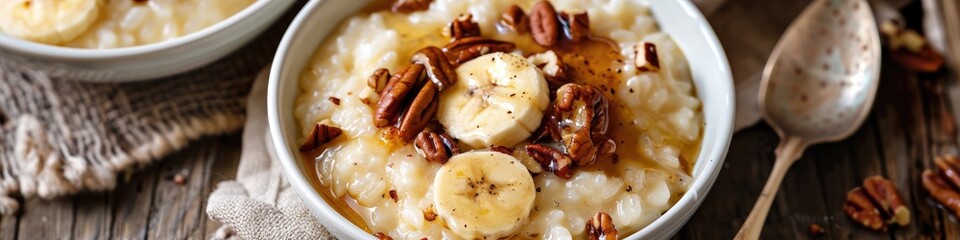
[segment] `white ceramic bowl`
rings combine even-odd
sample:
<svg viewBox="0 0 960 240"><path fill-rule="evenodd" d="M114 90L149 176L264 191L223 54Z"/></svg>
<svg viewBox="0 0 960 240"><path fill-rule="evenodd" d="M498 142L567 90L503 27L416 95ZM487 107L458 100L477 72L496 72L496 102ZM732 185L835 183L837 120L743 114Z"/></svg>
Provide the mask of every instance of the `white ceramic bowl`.
<svg viewBox="0 0 960 240"><path fill-rule="evenodd" d="M296 0L259 0L232 16L205 29L171 40L139 46L111 49L91 49L69 48L32 42L0 33L0 56L24 66L45 72L52 77L61 77L78 80L106 82L121 82L154 79L188 71L208 64L230 53L247 43L276 21Z"/></svg>
<svg viewBox="0 0 960 240"><path fill-rule="evenodd" d="M720 171L732 134L735 105L731 73L725 54L709 24L689 0L651 0L652 12L659 22L662 30L670 34L687 55L698 96L702 101L706 123L701 150L693 170L694 183L678 202L659 218L640 231L625 237L629 239L667 239L674 235L692 215L706 196ZM317 47L342 19L352 15L369 1L322 0L311 2L303 8L285 34L273 63L268 92L268 111L271 136L286 177L304 202L333 234L344 239L375 239L371 235L348 221L325 202L305 175L306 167L300 159L297 142L298 126L293 116L294 101L299 91L298 80L303 69L310 61Z"/></svg>

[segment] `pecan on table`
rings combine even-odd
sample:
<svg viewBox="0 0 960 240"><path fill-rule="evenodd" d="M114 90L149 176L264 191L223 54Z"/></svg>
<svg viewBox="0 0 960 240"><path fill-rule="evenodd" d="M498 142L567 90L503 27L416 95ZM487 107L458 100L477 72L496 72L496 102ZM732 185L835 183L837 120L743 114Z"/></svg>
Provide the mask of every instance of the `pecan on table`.
<svg viewBox="0 0 960 240"><path fill-rule="evenodd" d="M569 156L558 150L539 144L530 144L525 147L527 154L539 163L543 169L553 173L557 176L564 179L568 179L572 177L573 169L575 168L575 164Z"/></svg>
<svg viewBox="0 0 960 240"><path fill-rule="evenodd" d="M379 100L378 100L374 118L374 123L376 127L385 127L394 123L401 113L404 102L417 86L421 85L421 81L425 76L425 66L418 64L412 64L393 75L382 92Z"/></svg>
<svg viewBox="0 0 960 240"><path fill-rule="evenodd" d="M382 93L386 87L391 77L389 70L384 68L380 68L375 70L373 74L369 77L367 83L369 87L373 89L377 93Z"/></svg>
<svg viewBox="0 0 960 240"><path fill-rule="evenodd" d="M548 50L544 52L527 57L529 61L540 69L546 79L550 89L557 89L564 84L570 82L567 73L569 71L569 67L563 62L561 57L551 50Z"/></svg>
<svg viewBox="0 0 960 240"><path fill-rule="evenodd" d="M411 62L425 66L428 77L436 86L437 90L441 91L448 87L453 85L457 81L457 77L454 66L450 62L445 54L441 49L434 46L428 46L416 52L411 58Z"/></svg>
<svg viewBox="0 0 960 240"><path fill-rule="evenodd" d="M594 240L614 240L618 239L618 233L614 226L612 218L606 213L602 212L598 212L595 216L589 219L586 224L586 235L587 239Z"/></svg>
<svg viewBox="0 0 960 240"><path fill-rule="evenodd" d="M445 53L450 62L454 67L480 56L490 53L497 52L509 52L514 50L516 46L514 43L479 37L468 37L466 38L462 38L448 44L442 49Z"/></svg>
<svg viewBox="0 0 960 240"><path fill-rule="evenodd" d="M596 160L598 155L605 156L612 154L616 147L614 142L606 136L609 124L608 102L599 89L591 86L576 84L565 84L557 90L557 99L553 107L550 111L551 116L547 127L554 127L553 133L559 133L559 140L555 134L553 139L561 142L569 156L580 166L587 166L593 164Z"/></svg>
<svg viewBox="0 0 960 240"><path fill-rule="evenodd" d="M847 200L843 208L848 217L868 228L877 231L886 231L888 224L895 224L901 226L907 226L910 221L910 213L908 209L904 204L897 189L892 182L880 176L874 176L864 179L862 187L853 188L847 195Z"/></svg>
<svg viewBox="0 0 960 240"><path fill-rule="evenodd" d="M503 27L510 30L521 34L525 33L529 31L529 20L526 14L520 7L516 5L512 5L507 11L503 13L500 20L498 24Z"/></svg>
<svg viewBox="0 0 960 240"><path fill-rule="evenodd" d="M844 211L848 217L862 225L872 230L879 231L886 231L886 224L883 220L879 209L871 203L871 201L865 191L861 187L857 187L847 193L847 200L843 208Z"/></svg>
<svg viewBox="0 0 960 240"><path fill-rule="evenodd" d="M551 47L558 43L560 30L560 24L558 19L558 15L552 4L547 1L539 1L534 4L531 10L530 21L530 29L535 41L540 45L547 47Z"/></svg>
<svg viewBox="0 0 960 240"><path fill-rule="evenodd" d="M928 169L922 173L922 182L924 187L935 201L939 203L951 212L955 216L960 218L960 191L957 190L960 189L960 159L953 155L939 156L934 161L938 168L938 172Z"/></svg>
<svg viewBox="0 0 960 240"><path fill-rule="evenodd" d="M464 38L469 37L475 37L481 35L481 31L480 27L472 18L472 14L468 14L462 15L453 21L449 23L447 27L444 29L443 34L449 37L451 42Z"/></svg>
<svg viewBox="0 0 960 240"><path fill-rule="evenodd" d="M442 164L446 163L452 156L460 153L459 145L456 140L446 134L424 131L418 134L414 142L417 150L427 161L436 162Z"/></svg>
<svg viewBox="0 0 960 240"><path fill-rule="evenodd" d="M577 13L573 13L561 12L559 16L560 21L563 26L563 30L566 37L575 43L580 42L584 40L589 37L589 18L586 12Z"/></svg>
<svg viewBox="0 0 960 240"><path fill-rule="evenodd" d="M429 6L433 0L398 0L392 5L391 11L395 13L407 13L429 9Z"/></svg>
<svg viewBox="0 0 960 240"><path fill-rule="evenodd" d="M634 47L635 57L634 63L639 72L659 71L660 67L660 63L656 45L650 42L641 42Z"/></svg>
<svg viewBox="0 0 960 240"><path fill-rule="evenodd" d="M317 123L308 135L306 139L303 143L299 149L303 153L310 153L315 151L321 147L324 144L328 143L337 137L342 134L342 130L339 128L325 124Z"/></svg>

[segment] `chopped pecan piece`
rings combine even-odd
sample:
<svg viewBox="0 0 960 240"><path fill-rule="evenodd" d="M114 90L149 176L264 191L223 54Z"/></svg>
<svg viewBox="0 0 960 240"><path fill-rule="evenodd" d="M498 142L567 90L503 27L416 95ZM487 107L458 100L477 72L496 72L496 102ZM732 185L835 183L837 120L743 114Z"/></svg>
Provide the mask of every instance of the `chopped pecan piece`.
<svg viewBox="0 0 960 240"><path fill-rule="evenodd" d="M404 102L414 89L421 81L425 75L425 66L418 64L412 64L394 75L384 89L382 94L377 104L374 120L375 126L380 127L384 127L393 124L401 112Z"/></svg>
<svg viewBox="0 0 960 240"><path fill-rule="evenodd" d="M446 134L440 133L440 134L433 132L424 131L419 133L414 142L416 148L421 155L425 157L427 161L436 162L442 164L446 163L449 158L460 153L459 145L456 140Z"/></svg>
<svg viewBox="0 0 960 240"><path fill-rule="evenodd" d="M847 196L847 200L843 208L843 209L847 216L864 226L872 230L879 231L886 231L886 225L882 218L880 211L877 207L872 204L865 191L862 188L858 187L848 192Z"/></svg>
<svg viewBox="0 0 960 240"><path fill-rule="evenodd" d="M808 234L813 237L818 237L824 235L826 231L818 224L817 224L813 223L815 224L810 224L808 228Z"/></svg>
<svg viewBox="0 0 960 240"><path fill-rule="evenodd" d="M531 63L539 68L545 77L551 89L556 89L569 81L567 74L568 70L568 66L563 62L561 57L551 50L544 51L546 52L533 55L527 58Z"/></svg>
<svg viewBox="0 0 960 240"><path fill-rule="evenodd" d="M397 191L393 189L392 189L388 191L388 194L391 199L395 201L393 202L398 202L399 200Z"/></svg>
<svg viewBox="0 0 960 240"><path fill-rule="evenodd" d="M573 170L575 167L573 160L566 154L558 150L539 144L530 144L525 147L527 154L539 163L542 168L553 173L557 176L564 179L568 179L572 176Z"/></svg>
<svg viewBox="0 0 960 240"><path fill-rule="evenodd" d="M386 234L382 232L378 232L373 235L379 240L393 240L393 238L392 238Z"/></svg>
<svg viewBox="0 0 960 240"><path fill-rule="evenodd" d="M386 87L391 77L389 70L384 68L379 68L369 77L367 82L369 87L375 90L376 93L382 93Z"/></svg>
<svg viewBox="0 0 960 240"><path fill-rule="evenodd" d="M543 172L544 170L540 163L536 160L529 154L527 152L524 147L513 148L504 146L492 146L491 150L514 156L518 160L527 168L530 173L534 174L538 174Z"/></svg>
<svg viewBox="0 0 960 240"><path fill-rule="evenodd" d="M444 29L444 34L451 38L450 42L452 42L462 38L480 36L481 34L480 26L472 19L472 14L468 14L462 15L453 21L449 23L446 29Z"/></svg>
<svg viewBox="0 0 960 240"><path fill-rule="evenodd" d="M635 65L639 71L643 72L652 71L659 71L660 67L660 63L658 54L657 49L655 44L650 42L642 42L634 47L635 55Z"/></svg>
<svg viewBox="0 0 960 240"><path fill-rule="evenodd" d="M329 97L328 100L332 103L338 106L340 105L341 99L340 99L336 97Z"/></svg>
<svg viewBox="0 0 960 240"><path fill-rule="evenodd" d="M903 202L896 188L892 182L880 176L875 176L864 179L863 186L867 193L879 206L884 213L891 218L890 221L901 226L907 226L910 221L910 212Z"/></svg>
<svg viewBox="0 0 960 240"><path fill-rule="evenodd" d="M439 97L437 87L435 84L424 84L424 85L419 92L408 108L401 117L398 135L404 141L408 141L412 139L426 127L429 122L435 115L439 104Z"/></svg>
<svg viewBox="0 0 960 240"><path fill-rule="evenodd" d="M960 190L960 175L957 174L960 169L960 159L953 155L946 155L935 158L934 161L939 171L935 171L928 169L922 173L922 182L924 187L935 201L939 203L951 212L955 217L960 217Z"/></svg>
<svg viewBox="0 0 960 240"><path fill-rule="evenodd" d="M445 46L443 49L452 66L456 66L480 56L490 53L497 52L508 52L513 51L516 47L514 43L478 37L466 37L468 38L459 39Z"/></svg>
<svg viewBox="0 0 960 240"><path fill-rule="evenodd" d="M606 136L609 124L608 102L599 89L591 86L576 84L565 84L557 92L557 101L549 112L551 118L546 127L556 128L550 132L560 136L553 135L554 139L562 143L568 155L580 166L587 166L593 164L598 156L609 156L616 149L615 143Z"/></svg>
<svg viewBox="0 0 960 240"><path fill-rule="evenodd" d="M448 87L453 85L457 80L457 76L454 68L442 50L434 46L429 46L420 50L413 55L411 59L412 63L421 64L426 67L426 72L430 79L436 85L437 90L441 91Z"/></svg>
<svg viewBox="0 0 960 240"><path fill-rule="evenodd" d="M866 227L876 231L885 231L888 224L896 224L902 226L907 226L910 221L910 213L907 207L903 203L898 191L892 182L880 176L874 176L864 179L862 187L858 187L847 193L847 201L844 206L844 212L852 219Z"/></svg>
<svg viewBox="0 0 960 240"><path fill-rule="evenodd" d="M565 35L569 39L574 43L581 42L589 36L589 18L587 12L575 13L569 13L563 12L559 14Z"/></svg>
<svg viewBox="0 0 960 240"><path fill-rule="evenodd" d="M547 47L554 46L558 41L560 26L557 13L552 4L547 1L539 1L534 4L531 10L530 21L530 29L535 41L540 45Z"/></svg>
<svg viewBox="0 0 960 240"><path fill-rule="evenodd" d="M518 5L513 5L503 13L499 22L500 26L520 34L525 33L529 31L529 20L526 15L526 14Z"/></svg>
<svg viewBox="0 0 960 240"><path fill-rule="evenodd" d="M438 216L434 211L432 207L429 208L424 210L423 211L423 215L425 220L428 221L432 221L436 220L437 216Z"/></svg>
<svg viewBox="0 0 960 240"><path fill-rule="evenodd" d="M595 216L589 219L586 224L586 235L587 239L594 240L614 240L618 239L618 233L614 226L612 218L606 213L602 212L598 212Z"/></svg>
<svg viewBox="0 0 960 240"><path fill-rule="evenodd" d="M429 9L429 6L433 0L398 0L392 5L391 11L395 13L407 13Z"/></svg>
<svg viewBox="0 0 960 240"><path fill-rule="evenodd" d="M342 134L342 130L339 128L320 123L317 123L308 135L307 138L301 146L299 150L304 153L312 152L316 150L321 146L329 142L337 137Z"/></svg>

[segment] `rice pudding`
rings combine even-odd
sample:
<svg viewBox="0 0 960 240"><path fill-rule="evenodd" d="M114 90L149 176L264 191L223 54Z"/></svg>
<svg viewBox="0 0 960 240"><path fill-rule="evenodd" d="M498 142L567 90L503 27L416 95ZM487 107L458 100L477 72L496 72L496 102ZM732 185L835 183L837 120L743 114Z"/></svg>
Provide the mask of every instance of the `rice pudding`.
<svg viewBox="0 0 960 240"><path fill-rule="evenodd" d="M626 236L645 227L672 206L691 184L690 172L699 150L704 120L683 53L659 27L642 1L614 0L554 0L549 2L500 0L437 0L421 5L374 6L347 19L322 43L299 79L300 91L294 112L302 130L303 158L312 169L317 191L342 214L362 228L382 238L405 239L541 238L558 239Z"/></svg>
<svg viewBox="0 0 960 240"><path fill-rule="evenodd" d="M100 49L128 47L160 42L177 38L203 29L230 17L250 5L257 0L5 0L0 3L0 32L39 43L78 48Z"/></svg>

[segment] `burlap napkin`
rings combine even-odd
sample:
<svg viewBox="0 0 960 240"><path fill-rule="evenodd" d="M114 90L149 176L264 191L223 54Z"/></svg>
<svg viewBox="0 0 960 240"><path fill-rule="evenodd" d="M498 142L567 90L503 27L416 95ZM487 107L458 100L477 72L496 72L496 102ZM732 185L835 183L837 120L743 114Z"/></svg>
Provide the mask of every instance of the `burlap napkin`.
<svg viewBox="0 0 960 240"><path fill-rule="evenodd" d="M297 196L283 177L267 130L266 113L266 73L257 79L248 102L248 116L243 137L243 151L236 181L222 182L210 196L206 211L210 217L226 224L218 232L215 238L224 239L242 238L247 239L329 239L333 238ZM806 5L808 1L789 1L743 0L726 3L722 0L694 0L704 11L722 42L732 67L736 86L738 106L736 126L737 130L750 126L760 119L757 107L757 95L759 76L767 57L782 33L793 19ZM894 6L901 6L904 0L877 0L888 1Z"/></svg>

